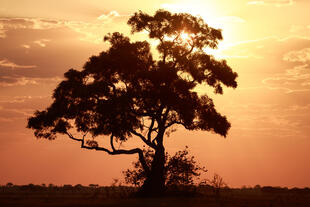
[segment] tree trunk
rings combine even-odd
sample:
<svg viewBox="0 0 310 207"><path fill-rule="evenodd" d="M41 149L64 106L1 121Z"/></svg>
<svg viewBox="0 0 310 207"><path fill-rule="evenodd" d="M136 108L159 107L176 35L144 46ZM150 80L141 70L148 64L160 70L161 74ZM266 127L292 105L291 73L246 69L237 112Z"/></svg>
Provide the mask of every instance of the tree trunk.
<svg viewBox="0 0 310 207"><path fill-rule="evenodd" d="M139 192L139 195L145 197L149 197L160 196L164 193L165 189L165 172L164 168L165 162L165 150L163 146L159 146L156 150L155 153L154 158L151 165L151 170L149 174L143 184Z"/></svg>

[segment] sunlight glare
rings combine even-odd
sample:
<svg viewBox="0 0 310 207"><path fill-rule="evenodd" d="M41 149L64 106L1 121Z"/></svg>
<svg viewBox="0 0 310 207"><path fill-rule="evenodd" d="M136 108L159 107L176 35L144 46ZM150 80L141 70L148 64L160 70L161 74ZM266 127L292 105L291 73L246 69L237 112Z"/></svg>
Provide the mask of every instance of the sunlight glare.
<svg viewBox="0 0 310 207"><path fill-rule="evenodd" d="M225 31L225 26L222 21L218 21L221 19L220 18L216 13L216 9L212 8L212 5L209 5L209 7L206 7L202 2L198 1L194 3L182 2L175 4L162 4L161 7L168 10L168 11L176 13L187 13L200 17L210 26L217 29L221 29ZM202 49L207 53L214 56L215 58L220 59L224 57L222 55L221 57L221 52L229 45L226 45L226 41L220 41L217 49L207 48ZM185 42L188 42L191 38L190 34L189 34L184 31L180 34L180 39ZM167 40L172 40L173 38L171 37L167 37Z"/></svg>
<svg viewBox="0 0 310 207"><path fill-rule="evenodd" d="M217 17L213 10L211 6L208 8L205 7L200 5L199 3L188 3L182 2L184 3L172 4L163 4L160 6L164 9L166 9L171 12L178 13L187 13L192 14L192 15L201 17L207 24L211 26L216 28L220 28L221 25L216 21Z"/></svg>
<svg viewBox="0 0 310 207"><path fill-rule="evenodd" d="M189 33L185 33L184 30L180 35L180 36L182 40L182 41L186 41L190 39L190 38L188 34Z"/></svg>

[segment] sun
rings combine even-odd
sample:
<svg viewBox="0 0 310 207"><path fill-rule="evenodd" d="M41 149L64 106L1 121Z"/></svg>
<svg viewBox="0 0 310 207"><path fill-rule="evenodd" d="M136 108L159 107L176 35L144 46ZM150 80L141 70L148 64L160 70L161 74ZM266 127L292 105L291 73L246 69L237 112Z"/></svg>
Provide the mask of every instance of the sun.
<svg viewBox="0 0 310 207"><path fill-rule="evenodd" d="M192 42L194 38L195 35L194 34L190 34L188 33L184 30L182 31L175 33L177 34L171 35L166 35L164 38L165 41L169 41L178 43L179 44L190 46L193 42Z"/></svg>
<svg viewBox="0 0 310 207"><path fill-rule="evenodd" d="M235 34L231 28L232 26L224 21L223 20L221 13L218 9L220 4L216 3L215 5L214 1L204 0L205 1L199 0L194 0L190 2L183 0L179 0L178 3L171 3L161 4L162 8L169 11L173 13L188 13L194 16L201 17L207 25L216 29L221 29L225 40L220 41L217 48L212 49L208 47L204 48L203 47L203 51L210 55L214 56L217 59L223 59L226 57L224 53L230 46L230 42L234 39L233 34ZM190 47L192 39L194 38L194 34L192 34L186 31L186 28L184 28L179 35L178 40L180 44L184 44ZM166 36L164 40L171 41L175 40L176 36Z"/></svg>
<svg viewBox="0 0 310 207"><path fill-rule="evenodd" d="M198 0L194 0L195 3L190 3L183 1L180 2L176 4L162 4L161 7L171 12L178 13L188 13L194 16L196 16L200 17L210 26L217 29L221 29L225 32L225 25L220 21L218 13L215 5L213 5L209 2L207 6L205 2ZM221 60L224 56L221 55L222 51L227 47L226 42L227 41L220 41L217 49L207 48L202 49L207 53ZM190 46L191 42L194 37L194 34L191 34L186 31L186 27L181 32L178 39L182 43L184 43ZM172 41L175 37L166 37L166 40L168 40ZM226 40L226 38L223 39Z"/></svg>
<svg viewBox="0 0 310 207"><path fill-rule="evenodd" d="M190 38L189 34L183 31L180 33L180 39L184 42L191 40L190 39Z"/></svg>

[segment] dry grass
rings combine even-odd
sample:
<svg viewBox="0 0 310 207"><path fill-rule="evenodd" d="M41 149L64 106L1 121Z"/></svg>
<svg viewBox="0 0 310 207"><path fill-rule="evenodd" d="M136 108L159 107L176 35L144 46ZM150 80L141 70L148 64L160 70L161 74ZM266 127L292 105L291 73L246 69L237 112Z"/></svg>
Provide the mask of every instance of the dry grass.
<svg viewBox="0 0 310 207"><path fill-rule="evenodd" d="M131 207L137 206L140 207L170 206L187 207L245 207L249 206L254 207L310 207L310 189L290 189L266 187L262 188L227 189L221 189L218 196L210 186L185 188L181 189L170 189L166 197L158 198L135 198L134 195L136 188L120 186L116 187L84 187L80 186L76 187L43 187L31 185L31 186L0 187L0 206L3 207L89 207L109 206L114 207L118 206Z"/></svg>

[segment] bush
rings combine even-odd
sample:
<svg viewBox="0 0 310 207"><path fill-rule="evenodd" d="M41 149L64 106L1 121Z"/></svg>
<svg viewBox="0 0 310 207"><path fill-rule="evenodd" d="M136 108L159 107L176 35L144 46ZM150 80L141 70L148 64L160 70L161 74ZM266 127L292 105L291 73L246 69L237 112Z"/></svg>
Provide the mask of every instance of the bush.
<svg viewBox="0 0 310 207"><path fill-rule="evenodd" d="M179 185L177 186L183 185L187 186L195 184L195 180L198 180L201 174L207 172L207 169L204 167L200 167L195 160L194 156L190 156L188 151L188 147L186 145L185 149L177 152L172 156L166 153L165 174L166 186L174 186ZM146 174L143 169L139 161L135 161L137 162L133 162L133 168L122 171L125 178L125 183L136 186L141 186L146 178ZM152 159L153 161L154 152L150 149L146 149L148 150L144 150L144 153L147 164L150 166Z"/></svg>

